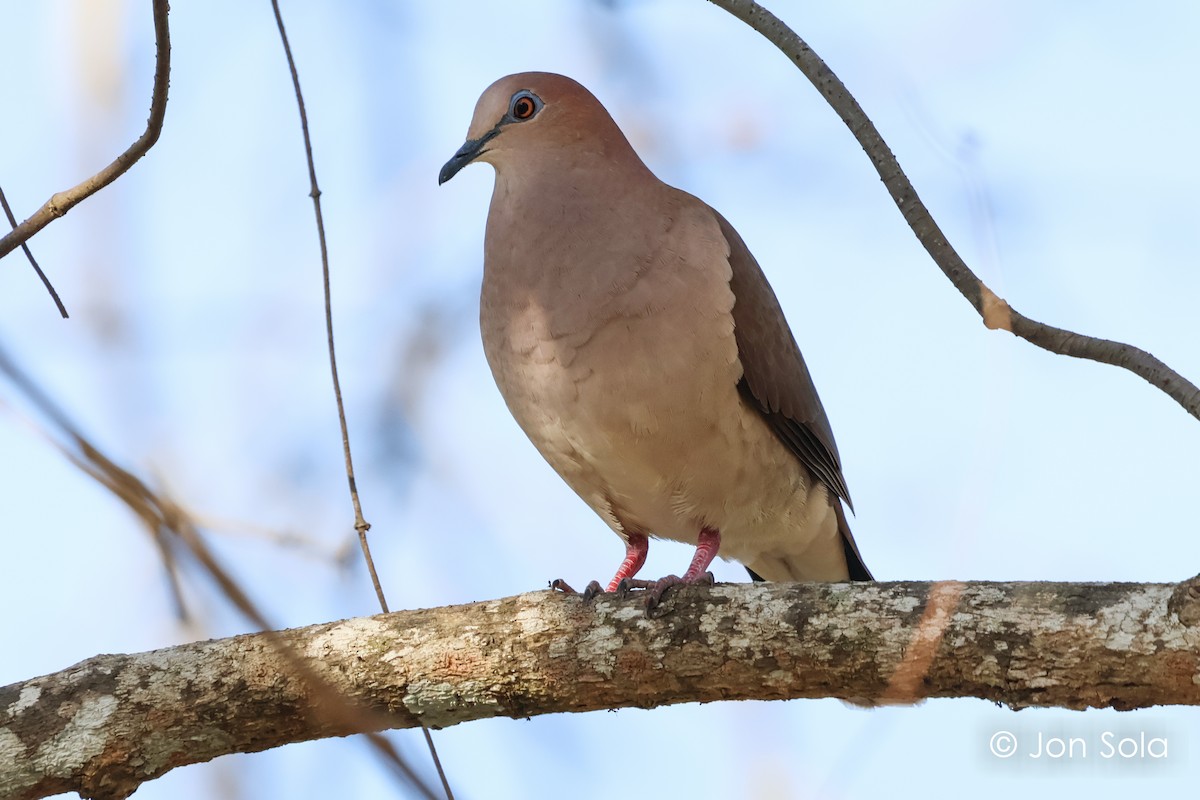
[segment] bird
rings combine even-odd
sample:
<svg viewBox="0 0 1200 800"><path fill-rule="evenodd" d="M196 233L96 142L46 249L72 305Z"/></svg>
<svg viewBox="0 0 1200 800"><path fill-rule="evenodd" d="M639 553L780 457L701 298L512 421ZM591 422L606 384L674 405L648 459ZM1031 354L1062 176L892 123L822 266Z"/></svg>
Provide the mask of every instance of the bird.
<svg viewBox="0 0 1200 800"><path fill-rule="evenodd" d="M851 533L843 504L853 509L829 420L775 293L744 241L726 218L695 196L660 181L641 159L609 113L591 92L570 77L544 72L523 72L495 80L478 99L465 142L439 171L439 186L476 161L491 164L496 175L485 229L480 325L485 356L508 410L543 458L621 539L627 552L604 592L646 591L648 609L673 585L714 581L708 567L717 556L740 562L756 581L873 581ZM651 537L694 545L694 557L684 573L649 581L635 578L646 559ZM592 580L584 596L600 593L600 583ZM564 580L551 585L573 592Z"/></svg>

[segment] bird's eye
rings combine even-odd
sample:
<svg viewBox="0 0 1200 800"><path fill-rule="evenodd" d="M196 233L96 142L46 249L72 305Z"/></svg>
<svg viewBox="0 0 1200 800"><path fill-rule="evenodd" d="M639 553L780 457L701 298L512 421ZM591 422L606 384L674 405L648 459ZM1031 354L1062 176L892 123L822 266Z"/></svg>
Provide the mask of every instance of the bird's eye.
<svg viewBox="0 0 1200 800"><path fill-rule="evenodd" d="M522 93L514 97L510 111L511 115L515 120L522 121L530 119L538 110L539 106L534 95L526 93Z"/></svg>

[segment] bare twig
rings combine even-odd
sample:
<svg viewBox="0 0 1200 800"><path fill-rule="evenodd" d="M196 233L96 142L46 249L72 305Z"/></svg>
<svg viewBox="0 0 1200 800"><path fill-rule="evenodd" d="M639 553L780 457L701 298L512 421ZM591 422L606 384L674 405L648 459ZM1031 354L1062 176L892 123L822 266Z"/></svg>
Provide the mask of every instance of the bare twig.
<svg viewBox="0 0 1200 800"><path fill-rule="evenodd" d="M318 186L306 112L297 70L283 22L278 0L272 0L275 17L287 60L299 109L310 183L310 195L314 204L322 267L327 341L333 387L341 432L346 471L355 518L354 526L359 535L362 551L382 610L387 613L388 605L370 551L366 535L371 526L363 516L355 479L347 424L342 396L335 352L331 298L330 272L327 243L320 201L321 193Z"/></svg>
<svg viewBox="0 0 1200 800"><path fill-rule="evenodd" d="M1130 345L1075 333L1035 321L1019 313L981 281L970 269L951 245L923 203L879 132L851 94L823 60L796 34L775 16L752 0L709 0L750 26L782 51L813 84L838 114L867 153L904 218L940 269L977 311L988 328L1006 330L1050 352L1106 363L1127 369L1157 387L1181 405L1187 412L1200 419L1200 389L1150 353Z"/></svg>
<svg viewBox="0 0 1200 800"><path fill-rule="evenodd" d="M168 94L170 67L170 42L168 24L168 0L153 0L153 14L155 31L156 63L150 112L146 130L132 145L105 168L72 188L55 194L36 212L0 240L0 259L25 242L55 219L62 216L80 202L113 182L143 157L159 138L164 121Z"/></svg>
<svg viewBox="0 0 1200 800"><path fill-rule="evenodd" d="M312 695L307 707L320 724L331 725L345 734L366 732L369 740L395 771L429 800L437 797L404 760L388 740L375 732L384 728L375 712L362 708L346 697L317 671L305 656L295 651L273 630L273 626L205 544L192 520L184 509L162 493L154 491L142 480L110 459L90 442L60 408L0 348L0 370L55 427L53 442L73 464L104 487L129 507L163 549L171 553L168 563L176 562L175 551L181 549L204 569L234 606L264 632L266 639ZM123 797L112 784L104 796ZM119 785L131 791L136 788L136 783ZM0 789L0 797L8 796Z"/></svg>
<svg viewBox="0 0 1200 800"><path fill-rule="evenodd" d="M21 246L29 262L55 303L63 319L69 318L68 312L55 289L34 257L26 242L22 242ZM17 225L17 221L2 189L0 189L0 204L10 224L14 229Z"/></svg>
<svg viewBox="0 0 1200 800"><path fill-rule="evenodd" d="M382 611L387 614L389 607L371 553L367 537L370 525L363 516L355 479L348 428L340 385L336 358L331 301L331 284L327 242L320 200L321 194L317 180L310 132L297 68L286 32L278 0L272 0L273 9L292 80L299 111L310 183L310 196L313 201L321 256L327 341L332 381L342 439L346 472L355 518L354 528L358 534L361 550ZM455 800L428 727L421 725L423 734L430 754L442 784L447 800Z"/></svg>
<svg viewBox="0 0 1200 800"><path fill-rule="evenodd" d="M244 520L217 516L189 510L188 514L198 526L209 533L231 537L261 540L283 550L289 550L314 561L340 569L344 566L346 542L331 547L303 533L290 529L268 527Z"/></svg>
<svg viewBox="0 0 1200 800"><path fill-rule="evenodd" d="M192 624L193 619L190 613L183 592L178 561L169 536L159 528L151 531L163 565L178 622L184 625Z"/></svg>

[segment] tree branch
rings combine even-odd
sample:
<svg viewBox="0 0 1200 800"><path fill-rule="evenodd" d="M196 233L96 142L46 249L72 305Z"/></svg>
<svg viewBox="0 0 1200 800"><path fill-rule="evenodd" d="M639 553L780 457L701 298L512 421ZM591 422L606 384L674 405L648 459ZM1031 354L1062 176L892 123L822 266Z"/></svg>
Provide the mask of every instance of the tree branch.
<svg viewBox="0 0 1200 800"><path fill-rule="evenodd" d="M722 700L838 697L861 703L909 703L928 697L977 697L1016 707L1034 706L1135 708L1163 704L1200 704L1200 578L1176 584L967 583L762 584L672 588L662 618L647 619L638 599L603 595L590 605L575 597L545 591L461 606L399 612L284 631L190 644L142 654L97 656L61 672L0 688L0 797L25 799L73 790L88 798L124 798L141 784L176 767L235 752L255 752L293 742L356 733L364 727L443 727L476 719ZM363 711L355 728L346 714L324 715L307 682L280 652L279 641L308 660L312 670Z"/></svg>
<svg viewBox="0 0 1200 800"><path fill-rule="evenodd" d="M876 127L833 71L803 40L775 16L752 0L709 0L759 32L785 54L826 99L865 150L902 215L939 268L981 316L986 328L1006 330L1050 352L1109 364L1129 370L1163 391L1192 415L1200 420L1200 389L1150 353L1131 345L1079 334L1035 321L1017 312L973 273L949 242L929 212Z"/></svg>
<svg viewBox="0 0 1200 800"><path fill-rule="evenodd" d="M54 302L62 318L67 319L69 315L65 306L48 277L39 265L27 243L24 242L20 245L28 261L41 281ZM11 227L15 228L18 224L5 195L2 189L0 189L0 206Z"/></svg>
<svg viewBox="0 0 1200 800"><path fill-rule="evenodd" d="M113 182L144 156L157 140L161 132L165 116L169 84L170 64L170 44L168 22L169 0L153 0L153 13L156 42L156 66L153 84L150 113L145 131L132 145L105 168L72 188L56 193L37 211L0 240L0 259L24 243L55 219L61 217L80 202Z"/></svg>

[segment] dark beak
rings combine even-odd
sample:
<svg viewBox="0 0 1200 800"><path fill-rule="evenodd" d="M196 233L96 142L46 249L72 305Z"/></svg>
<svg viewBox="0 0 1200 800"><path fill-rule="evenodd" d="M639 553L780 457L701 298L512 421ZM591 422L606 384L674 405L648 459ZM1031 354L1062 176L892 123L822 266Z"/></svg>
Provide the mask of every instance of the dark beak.
<svg viewBox="0 0 1200 800"><path fill-rule="evenodd" d="M459 149L445 164L439 172L438 183L442 185L453 177L464 167L485 152L484 146L499 133L499 125L487 133L476 139L466 141Z"/></svg>

